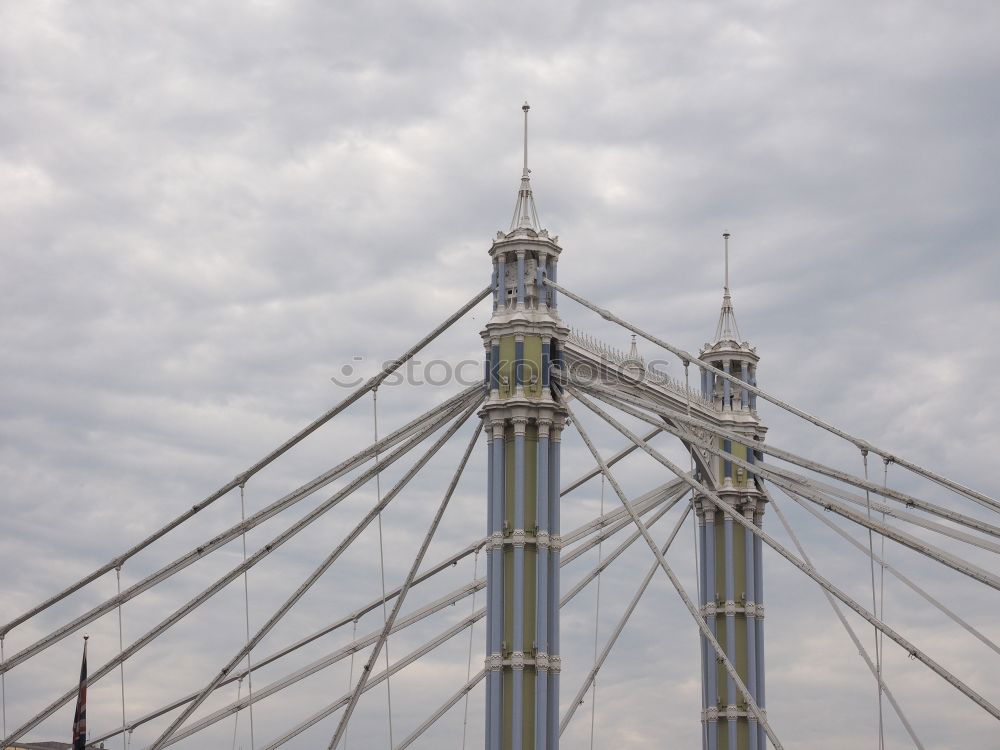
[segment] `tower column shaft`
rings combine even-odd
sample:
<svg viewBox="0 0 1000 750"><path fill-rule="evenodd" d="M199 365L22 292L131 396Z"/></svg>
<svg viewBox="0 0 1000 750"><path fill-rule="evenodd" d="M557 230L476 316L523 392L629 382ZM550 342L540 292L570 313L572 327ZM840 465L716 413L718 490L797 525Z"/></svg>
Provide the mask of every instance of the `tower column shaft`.
<svg viewBox="0 0 1000 750"><path fill-rule="evenodd" d="M536 533L539 538L538 557L536 568L536 675L535 698L535 750L546 750L548 737L548 663L549 595L548 591L549 575L549 450L548 425L540 423L537 450L537 473L536 480L537 506Z"/></svg>
<svg viewBox="0 0 1000 750"><path fill-rule="evenodd" d="M741 370L740 377L743 382L749 383L749 376L748 363L744 361L745 362L741 362ZM749 392L742 387L740 396L741 406L744 410L749 406Z"/></svg>
<svg viewBox="0 0 1000 750"><path fill-rule="evenodd" d="M523 251L519 251L517 254L517 272L518 276L517 295L517 304L519 307L523 307L525 300L525 256Z"/></svg>
<svg viewBox="0 0 1000 750"><path fill-rule="evenodd" d="M524 422L516 421L514 428L514 516L513 543L514 571L513 587L512 688L512 750L522 750L524 727L524 640L525 552L525 443ZM521 347L523 352L523 341Z"/></svg>
<svg viewBox="0 0 1000 750"><path fill-rule="evenodd" d="M704 563L706 568L708 612L708 626L713 636L717 636L717 618L715 611L718 600L716 581L716 551L715 510L713 506L705 513L705 531L706 543L704 551ZM717 686L718 662L714 649L709 648L706 641L706 653L708 665L707 688L709 703L707 711L708 717L708 750L718 750L718 723L717 716L719 699Z"/></svg>
<svg viewBox="0 0 1000 750"><path fill-rule="evenodd" d="M543 281L547 272L548 254L542 253L539 258L536 270L536 289L537 303L540 308L547 306L548 291Z"/></svg>
<svg viewBox="0 0 1000 750"><path fill-rule="evenodd" d="M506 264L504 256L500 255L497 262L499 281L499 293L500 297L499 304L499 309L504 309L507 304Z"/></svg>
<svg viewBox="0 0 1000 750"><path fill-rule="evenodd" d="M557 282L557 275L558 257L552 255L549 272L549 276L552 282ZM557 292L554 288L549 288L549 307L554 310L557 308Z"/></svg>
<svg viewBox="0 0 1000 750"><path fill-rule="evenodd" d="M493 299L493 310L496 311L499 305L500 293L500 276L498 270L498 264L495 259L493 263L492 277Z"/></svg>
<svg viewBox="0 0 1000 750"><path fill-rule="evenodd" d="M561 427L554 425L550 434L549 449L549 518L550 534L548 618L549 630L548 634L549 660L547 719L548 725L548 750L559 750L559 690L561 666L560 647L560 571L559 564L561 555L560 518L560 499L559 495L560 477Z"/></svg>
<svg viewBox="0 0 1000 750"><path fill-rule="evenodd" d="M708 750L708 734L707 709L709 705L708 678L708 673L710 666L708 659L708 644L704 635L699 632L702 685L702 744L703 750ZM706 536L704 514L698 513L698 536L697 545L699 552L699 604L704 617L708 600L707 587L706 552L705 554ZM702 384L704 387L704 371L702 371Z"/></svg>
<svg viewBox="0 0 1000 750"><path fill-rule="evenodd" d="M724 543L726 634L725 652L731 663L736 664L736 650L734 584L734 545L733 522L731 516L726 515L724 519ZM736 688L735 681L727 674L726 678L727 740L727 750L736 750L737 744L737 722L734 713L736 705Z"/></svg>
<svg viewBox="0 0 1000 750"><path fill-rule="evenodd" d="M485 713L485 747L489 750L492 746L491 715L492 695L494 686L490 666L490 657L493 645L493 620L495 613L495 607L492 597L492 592L494 588L494 570L492 550L488 541L485 554L487 569L486 574L487 586L486 643L486 661L487 677L485 683L486 701L487 709ZM487 431L487 537L491 540L495 529L494 521L495 485L496 467L493 432L491 426Z"/></svg>
<svg viewBox="0 0 1000 750"><path fill-rule="evenodd" d="M765 692L764 643L764 617L763 604L764 600L763 585L762 542L759 537L754 536L754 570L755 592L758 608L758 616L756 620L756 665L757 673L756 688L757 692L756 698L759 708L764 712L766 703ZM761 731L758 735L758 750L766 750L767 738L765 732ZM756 522L758 526L762 526L762 514L758 512Z"/></svg>
<svg viewBox="0 0 1000 750"><path fill-rule="evenodd" d="M494 466L493 500L490 508L493 521L491 539L490 559L492 576L489 587L488 601L490 605L489 622L489 698L488 723L490 734L487 750L501 750L503 676L502 672L504 620L503 592L504 588L503 533L503 516L505 489L505 468L504 422L495 423L493 456Z"/></svg>
<svg viewBox="0 0 1000 750"><path fill-rule="evenodd" d="M755 572L754 534L743 528L746 590L746 651L747 655L746 684L749 692L756 702L756 651ZM758 724L756 718L748 715L748 730L749 736L748 747L752 750L756 750L758 742L757 738ZM749 506L745 513L746 517L753 523L754 512Z"/></svg>
<svg viewBox="0 0 1000 750"><path fill-rule="evenodd" d="M731 382L727 379L723 379L723 410L731 409ZM723 365L723 369L726 374L730 374L731 367L729 360L726 360Z"/></svg>

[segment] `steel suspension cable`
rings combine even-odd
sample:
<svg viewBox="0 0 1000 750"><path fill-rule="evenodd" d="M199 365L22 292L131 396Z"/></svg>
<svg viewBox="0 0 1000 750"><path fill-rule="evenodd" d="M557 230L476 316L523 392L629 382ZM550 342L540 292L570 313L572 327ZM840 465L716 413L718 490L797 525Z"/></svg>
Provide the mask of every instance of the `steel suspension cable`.
<svg viewBox="0 0 1000 750"><path fill-rule="evenodd" d="M342 716L338 727L329 744L329 750L335 750L343 737L350 720L381 650L387 647L388 637L430 544L448 507L474 448L482 433L483 420L480 420L470 440L467 448L454 474L415 558L391 613L385 620L382 633L372 652L349 702ZM390 664L386 661L387 685L389 680L388 673Z"/></svg>
<svg viewBox="0 0 1000 750"><path fill-rule="evenodd" d="M397 746L395 750L404 750L414 742L464 696L467 704L470 691L487 676L485 668L475 676L468 679L465 685L448 699L426 720Z"/></svg>
<svg viewBox="0 0 1000 750"><path fill-rule="evenodd" d="M342 463L254 514L243 525L237 524L152 573L126 589L119 598L112 597L25 648L0 664L0 673L7 671L111 611L121 602L126 602L183 570L193 563L239 537L244 530L252 529L362 464L374 453L370 445ZM417 418L382 441L381 447L402 442L404 452L420 442L454 415L473 398L482 397L482 386L473 386ZM392 454L393 460L400 455L398 451Z"/></svg>
<svg viewBox="0 0 1000 750"><path fill-rule="evenodd" d="M699 532L696 496L692 493L690 507L694 512L692 516L692 551L694 559L695 585L698 604L704 604L702 596L702 577L700 573L700 565L698 556ZM707 648L704 640L699 633L700 665L703 687L701 692L702 702L702 711L708 711L708 695L706 667ZM689 377L689 360L683 360L685 380L685 409L687 418L691 420L691 393ZM688 443L690 459L689 470L694 476L695 468L695 449L692 444ZM704 750L708 750L708 725L705 721L702 729ZM703 374L702 383L706 380Z"/></svg>
<svg viewBox="0 0 1000 750"><path fill-rule="evenodd" d="M347 536L315 569L257 632L251 641L239 651L203 689L195 699L185 707L180 714L150 747L150 750L161 750L165 743L193 713L243 658L248 650L265 637L282 618L332 565L374 519L377 514L394 498L455 433L481 403L481 398L472 404L406 473L379 504L366 515ZM376 473L382 469L377 468Z"/></svg>
<svg viewBox="0 0 1000 750"><path fill-rule="evenodd" d="M395 673L417 658L451 637L477 622L485 616L486 608L481 608L472 615L438 636L403 659L394 664L391 671ZM266 746L263 750L273 750L288 741L346 704L350 696L345 696L317 712L277 740ZM581 578L577 585L569 592L561 596L559 606L564 607L581 588L595 579L599 569L595 567ZM381 678L383 680L385 672L372 678L365 689L371 689ZM479 588L485 587L485 579L479 579L476 583ZM570 561L564 558L560 560L560 567L564 567Z"/></svg>
<svg viewBox="0 0 1000 750"><path fill-rule="evenodd" d="M721 663L744 699L749 711L757 717L759 726L763 728L776 750L782 750L782 745L733 664L688 595L648 531L648 527L643 523L612 474L607 468L586 431L564 399L560 400L572 418L578 432L596 461L601 462L602 470L622 504L626 509L661 567L702 632L713 647ZM571 393L579 399L584 398L577 392L570 388ZM627 435L630 439L635 436Z"/></svg>
<svg viewBox="0 0 1000 750"><path fill-rule="evenodd" d="M599 624L601 593L601 584L602 576L599 572L596 583L593 656L594 666L594 676L591 682L592 689L591 702L590 741L590 750L594 749L594 735L597 705L597 670L599 635ZM606 478L602 473L601 480L600 507L600 514L604 515L604 507ZM598 565L603 561L603 544L598 544Z"/></svg>
<svg viewBox="0 0 1000 750"><path fill-rule="evenodd" d="M239 711L236 711L234 715L234 724L232 744L232 750L236 750L237 738L238 738L239 718ZM241 677L238 682L237 701L236 700L238 706L240 700L243 678ZM123 732L123 737L125 736Z"/></svg>
<svg viewBox="0 0 1000 750"><path fill-rule="evenodd" d="M881 659L879 638L880 632L876 626L873 630L877 673L876 680L878 715L877 736L879 750L884 750L884 732L883 699L881 672ZM872 611L875 616L884 619L878 609L875 574L874 538L871 524L868 529L869 562L871 585ZM862 448L861 453L863 461L864 477L867 483L869 478L868 473L868 451ZM867 508L867 517L871 522L871 500L869 492L866 488L865 493Z"/></svg>
<svg viewBox="0 0 1000 750"><path fill-rule="evenodd" d="M791 405L753 385L743 382L737 377L721 370L712 370L716 375L730 381L786 411L807 421L853 444L860 449L864 448L884 458L889 458L901 466L911 471L995 511L1000 511L1000 502L977 491L957 483L874 445L863 439L854 436L810 414ZM547 278L543 278L543 283L560 292L609 321L617 324L670 352L681 359L686 359L706 367L712 367L709 363L627 322L609 311L594 304L568 290Z"/></svg>
<svg viewBox="0 0 1000 750"><path fill-rule="evenodd" d="M2 718L3 734L5 737L7 733L6 722L6 698L5 677L5 673L0 673L0 699L2 699ZM0 635L0 662L4 662L4 635Z"/></svg>
<svg viewBox="0 0 1000 750"><path fill-rule="evenodd" d="M690 505L691 509L696 511L692 515L693 547L695 577L696 585L696 592L699 603L701 600L701 582L700 577L697 573L699 565L698 556L698 527L695 496L692 494ZM687 417L691 419L691 409L689 373L689 361L685 359L683 363L685 378L685 396ZM694 446L689 444L689 448L690 462L689 469L693 477L695 470Z"/></svg>
<svg viewBox="0 0 1000 750"><path fill-rule="evenodd" d="M373 645L379 638L383 629L379 628L353 640L340 648L256 690L253 701L264 700L319 672L340 662ZM166 742L168 746L181 741L209 727L246 706L250 698L244 698L242 702L229 704L185 726ZM398 632L452 606L471 593L466 586L455 594L443 597L397 621L392 632ZM345 695L349 699L354 686L353 679ZM486 582L477 582L477 587L484 587ZM372 687L371 682L365 687L366 691ZM119 733L120 729L103 737Z"/></svg>
<svg viewBox="0 0 1000 750"><path fill-rule="evenodd" d="M251 750L255 749L254 732L253 701L253 692L251 650L248 650L246 656L246 676L248 683L248 693L250 697L249 710L249 722ZM243 569L244 597L245 631L246 644L250 642L250 638L249 598L248 587L248 569ZM241 525L245 523L245 483L241 483L240 488ZM247 557L246 536L246 529L242 535L242 551L244 564ZM123 716L123 727L125 722Z"/></svg>
<svg viewBox="0 0 1000 750"><path fill-rule="evenodd" d="M878 558L877 562L889 573L932 605L1000 656L1000 646L994 642L912 580L894 567L890 565L882 558ZM834 523L816 508L812 500L799 496L794 490L779 486L779 489L800 506L864 554L868 554L866 547L838 525Z"/></svg>
<svg viewBox="0 0 1000 750"><path fill-rule="evenodd" d="M361 640L357 639L357 623L360 618L381 606L381 599L375 599L342 619L254 663L252 668L256 671L305 646L345 625L353 622L352 642L355 647L344 652L344 656L354 657L357 651L374 643L380 631L373 632ZM564 535L564 544L569 545L596 529L601 529L593 538L573 548L561 557L560 566L565 567L594 547L600 539L610 538L627 525L632 524L630 520L607 525L607 519L616 515L610 512L601 524L588 523ZM450 606L485 587L485 579L478 579L397 622L393 633ZM667 507L658 511L647 523L650 527L679 500L676 489L684 486L680 480L674 480L655 491L642 496L634 505L644 515L665 502ZM198 693L192 693L144 715L128 725L92 738L90 742L102 742L126 730L130 732L136 728L190 702ZM414 585L451 567L466 555L480 549L487 542L483 539L431 567L414 581ZM300 679L336 662L337 658L326 657L296 672ZM571 600L592 578L585 577L561 599L564 604ZM639 536L636 532L634 537L605 558L605 567ZM234 683L247 676L245 670L229 677L219 687ZM274 693L266 688L254 696L255 701ZM398 595L400 588L388 593L389 598ZM348 687L353 686L353 666Z"/></svg>
<svg viewBox="0 0 1000 750"><path fill-rule="evenodd" d="M596 574L606 569L639 539L641 534L638 530L625 539L592 570ZM646 528L651 528L682 499L685 492L675 494L674 498L650 517L646 524ZM584 577L560 598L563 603L568 603L590 583L590 578ZM633 525L630 518L626 525ZM564 564L561 559L560 566Z"/></svg>
<svg viewBox="0 0 1000 750"><path fill-rule="evenodd" d="M562 536L564 546L574 543L585 537L603 529L609 530L613 529L617 530L631 525L631 521L620 507L616 510L608 512L605 516L593 520ZM674 496L678 490L685 486L678 479L664 484L635 499L633 505L642 513L646 513ZM588 550L596 546L598 537L594 536L587 547ZM603 536L603 532L598 536Z"/></svg>
<svg viewBox="0 0 1000 750"><path fill-rule="evenodd" d="M594 467L560 490L560 497L567 495L593 478L601 475L599 467ZM638 449L633 445L629 445L607 459L606 462L609 467L613 466L623 459ZM657 428L644 435L643 439L648 441L663 431Z"/></svg>
<svg viewBox="0 0 1000 750"><path fill-rule="evenodd" d="M251 556L246 563L235 567L150 630L118 655L88 676L86 685L91 685L112 671L118 664L132 656L221 590L238 577L244 569L251 567L281 546L373 477L376 472L395 462L437 429L439 424L435 422L410 438L389 455L354 479L344 487L277 536ZM74 686L3 740L9 744L36 726L77 695L79 686ZM470 409L475 409L484 396L480 393ZM17 657L10 657L9 664Z"/></svg>
<svg viewBox="0 0 1000 750"><path fill-rule="evenodd" d="M758 526L745 518L713 491L701 483L688 477L678 466L643 442L633 433L574 389L570 389L574 396L621 433L637 444L649 455L677 475L685 477L684 481L714 503L719 509L756 536L822 587L830 592L871 624L875 625L913 657L922 662L943 679L995 718L1000 720L1000 710L989 701L918 648L911 642L881 621L846 593L805 563L783 545ZM735 456L727 456L732 460L737 460Z"/></svg>
<svg viewBox="0 0 1000 750"><path fill-rule="evenodd" d="M885 562L886 557L885 548L885 543L886 539L884 535L880 535L879 584L880 589L879 600L879 614L881 619L885 620ZM883 674L884 664L880 659L884 653L884 636L880 631L878 635L879 643L879 653L880 661L879 665L880 674ZM887 459L883 459L883 487L887 489L888 481L888 468L890 461ZM883 509L882 516L882 523L886 525L886 513Z"/></svg>
<svg viewBox="0 0 1000 750"><path fill-rule="evenodd" d="M778 486L799 490L807 498L866 528L872 528L898 542L955 570L1000 591L1000 577L983 568L895 527L869 520L862 514L856 513L836 499L813 489L810 480L793 473L760 464L752 464L726 452L724 458L735 465L762 476ZM641 420L654 423L652 418L618 399L587 389L598 398ZM683 436L668 425L664 425L663 430L681 437L717 456L723 456L723 450L709 442L703 441L693 436ZM937 529L933 523L922 519L920 525L946 533L947 529ZM947 534L967 542L956 529ZM989 547L990 543L981 540L979 545ZM912 520L908 517L895 512L901 519Z"/></svg>
<svg viewBox="0 0 1000 750"><path fill-rule="evenodd" d="M122 722L122 726L126 725L125 687L124 666L124 661L119 665L120 677L121 708ZM118 626L119 654L124 650L123 641L123 628L122 605L120 602L118 608ZM118 597L120 597L121 593L121 567L115 568ZM127 750L126 736L123 734L122 738L123 746L123 750Z"/></svg>
<svg viewBox="0 0 1000 750"><path fill-rule="evenodd" d="M356 654L356 650L352 650L351 654L349 674L349 678L347 686L349 692L352 688L354 683L353 678ZM352 642L357 640L357 620L355 619L352 631ZM348 737L345 731L344 744L345 750L348 746Z"/></svg>
<svg viewBox="0 0 1000 750"><path fill-rule="evenodd" d="M381 630L371 633L275 682L259 690L254 697L254 701L264 699L364 648L373 644L379 637ZM466 586L420 609L397 622L393 632L415 623L458 602L462 598L485 587L485 579L478 579L470 586ZM228 715L235 712L240 705L233 704L217 711L184 728L166 744L171 745L204 729ZM572 589L560 597L560 607L566 606L578 592L595 579L601 568L595 567L582 577ZM309 720L292 733L285 736L286 741L330 713L344 706L350 695L350 691L343 698ZM458 630L446 631L414 653L427 653L428 648L449 638L467 626L459 623ZM485 615L485 608L480 608L464 621L470 628ZM393 674L415 658L412 654L391 668ZM560 560L560 567L564 567L576 558L568 556ZM96 738L95 742L109 738L122 729ZM605 559L604 568L617 556L617 551ZM650 528L666 510L662 510L649 523ZM635 539L623 543L620 547L621 552ZM365 687L366 691L372 688L376 677ZM147 721L156 716L150 715L142 720Z"/></svg>
<svg viewBox="0 0 1000 750"><path fill-rule="evenodd" d="M574 716L578 706L583 703L585 693L589 686L596 681L599 672L628 622L642 597L645 593L659 567L659 562L655 559L649 570L617 624L601 652L599 657L595 659L593 668L589 672L560 722L560 736L562 735ZM688 505L673 529L662 549L662 554L666 554L691 511L692 506Z"/></svg>
<svg viewBox="0 0 1000 750"><path fill-rule="evenodd" d="M902 504L908 508L917 508L931 514L995 537L1000 537L1000 526L979 519L930 502L903 492L885 487L873 482L867 482L862 478L798 455L769 443L760 442L753 447L760 452L861 489L866 489ZM585 386L585 390L595 395L612 393L617 398L656 412L663 419L668 418L661 412L668 411L670 421L695 427L717 436L739 442L746 440L746 436L738 434L700 418L683 416L664 401L651 402L650 398L636 396L622 391L612 391L606 387L591 383Z"/></svg>
<svg viewBox="0 0 1000 750"><path fill-rule="evenodd" d="M474 642L475 627L473 625L470 630L467 665L467 686L471 681L471 672ZM468 713L469 703L469 692L468 689L465 693L463 725L462 750L466 750L467 742ZM479 552L477 549L474 560L473 582L477 581L478 573L478 566ZM471 607L473 614L476 609L476 593L474 590L473 594ZM400 747L406 747L408 741L404 740ZM485 670L481 673L485 676Z"/></svg>
<svg viewBox="0 0 1000 750"><path fill-rule="evenodd" d="M126 551L50 598L0 627L0 634L5 634L13 628L57 603L71 594L117 567L246 481L317 430L381 383L492 292L492 288L487 286L398 358L390 362L378 373L340 402L233 479Z"/></svg>
<svg viewBox="0 0 1000 750"><path fill-rule="evenodd" d="M262 700L319 671L375 643L381 633L381 629L353 641L341 649L313 662L261 689L254 695L254 700ZM466 596L485 588L485 579L478 579L471 585L467 585L414 612L396 623L393 632L413 624L456 603ZM639 537L637 532L631 539L625 541L611 554L606 557L602 566L596 566L587 573L567 592L560 597L560 608L565 606L604 569ZM175 735L167 744L173 744L211 725L240 708L238 704L232 704L189 725ZM560 567L564 567L586 551L586 545L581 545L584 549L577 549L560 560ZM684 496L679 494L668 507L659 511L647 524L649 528ZM481 608L472 614L467 622L474 624L484 617L485 609ZM332 705L324 716L343 706L346 702L339 702ZM135 726L163 713L161 711L142 718ZM105 740L121 730L99 736L94 741ZM182 705L194 697L192 696L173 705ZM450 637L451 630L439 637ZM369 681L366 691L373 686ZM323 716L315 716L315 722ZM300 732L307 727L301 725ZM608 537L614 531L608 530ZM395 666L392 672L398 671Z"/></svg>
<svg viewBox="0 0 1000 750"><path fill-rule="evenodd" d="M392 666L391 672L395 673L416 659L455 635L484 617L486 612L485 608L480 608L475 613L444 632ZM278 739L266 746L263 750L273 750L293 738L330 714L346 705L350 697L349 694L315 713ZM371 678L365 690L369 690L385 677L384 672ZM598 571L594 569L584 576L580 583L593 581ZM564 595L560 600L560 608L568 602L568 595ZM481 578L476 584L481 588L485 586L485 581ZM565 564L561 559L560 566Z"/></svg>
<svg viewBox="0 0 1000 750"><path fill-rule="evenodd" d="M388 632L387 602L386 593L384 547L382 515L380 510L377 520L379 558L382 601L383 625ZM389 740L389 750L394 747L391 681L388 671L390 663L389 645L387 639L384 643L386 674L387 719ZM378 405L377 398L378 388L372 390L374 443L378 444ZM381 504L380 473L375 476L376 484L377 501ZM369 671L374 662L373 658L371 666L366 666L362 673L362 682ZM399 604L409 586L405 585L397 600ZM376 461L378 455L376 451Z"/></svg>
<svg viewBox="0 0 1000 750"><path fill-rule="evenodd" d="M465 630L477 620L485 616L485 608L480 608L474 616L465 618L445 631L395 662L388 671L383 671L371 677L365 687L365 691L373 689L389 676L395 674ZM331 714L347 705L352 694L348 692L332 703L322 708L304 720L280 737L267 744L262 750L275 750Z"/></svg>
<svg viewBox="0 0 1000 750"><path fill-rule="evenodd" d="M924 750L924 747L902 709L885 683L880 669L872 661L868 653L852 627L844 616L840 607L828 591L823 590L824 595L871 672L881 689L885 694L907 732L918 749ZM774 498L766 489L762 488L764 493L803 560L809 565L813 564L797 535Z"/></svg>

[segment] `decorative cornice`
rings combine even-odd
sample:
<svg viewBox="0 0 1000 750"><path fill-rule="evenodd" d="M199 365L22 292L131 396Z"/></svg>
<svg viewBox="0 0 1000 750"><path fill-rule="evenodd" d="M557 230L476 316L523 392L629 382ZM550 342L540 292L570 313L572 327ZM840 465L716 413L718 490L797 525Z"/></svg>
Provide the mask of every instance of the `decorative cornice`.
<svg viewBox="0 0 1000 750"><path fill-rule="evenodd" d="M535 656L535 664L537 669L543 671L548 671L550 664L549 657L547 653L543 651L538 651Z"/></svg>

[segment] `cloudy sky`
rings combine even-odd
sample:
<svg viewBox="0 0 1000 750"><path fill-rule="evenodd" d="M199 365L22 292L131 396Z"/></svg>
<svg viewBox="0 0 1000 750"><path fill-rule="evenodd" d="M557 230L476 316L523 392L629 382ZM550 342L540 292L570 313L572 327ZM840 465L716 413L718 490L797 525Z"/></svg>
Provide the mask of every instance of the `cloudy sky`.
<svg viewBox="0 0 1000 750"><path fill-rule="evenodd" d="M532 102L531 163L540 217L564 245L560 282L681 346L694 350L713 333L721 295L721 232L733 232L732 283L741 331L759 347L761 386L855 433L996 497L998 280L997 143L1000 8L994 2L781 2L329 3L289 2L0 2L0 384L0 620L6 621L115 555L221 485L347 393L330 379L348 365L366 375L410 345L487 283L489 239L509 223L520 167L521 102ZM768 709L786 748L868 747L875 743L872 679L817 591L800 573L768 556ZM664 579L656 578L599 682L594 747L628 750L699 746L695 627ZM126 668L126 713L131 718L202 685L238 647L244 634L243 589L234 585L144 650ZM995 747L996 722L890 644L885 674L928 748ZM249 579L251 625L257 627L369 507L377 490L370 485L254 569ZM379 585L378 538L373 526L258 649L266 654L371 599ZM885 619L996 703L999 657L890 581ZM369 397L247 485L250 513L370 442L373 426ZM385 514L386 574L390 586L404 575L472 429L469 424ZM394 737L397 743L466 679L469 640L464 633L392 681ZM77 633L6 677L8 730L73 685L81 647ZM256 706L253 733L258 747L343 693L351 673L345 661ZM240 560L238 541L123 608L126 644ZM891 545L887 555L993 638L1000 638L997 594ZM240 519L235 492L123 567L126 586ZM870 594L865 559L796 507L787 509L820 567L862 600ZM483 450L478 450L427 559L440 560L483 531ZM565 610L564 702L570 700L592 659L596 598L590 588ZM860 455L764 406L773 442L860 473ZM116 591L113 574L6 636L7 656ZM637 546L603 580L599 623L602 642L650 563ZM458 390L454 385L382 388L378 420L382 434ZM485 304L427 349L420 361L478 359ZM366 696L352 725L350 747L387 747L386 696L381 687ZM471 611L468 599L391 640L391 657L402 656ZM111 675L91 690L91 732L111 730L121 719L119 680ZM246 712L179 745L186 748L251 747ZM259 675L254 689L351 640L350 626ZM117 618L109 615L89 628L92 670L118 652ZM594 482L565 499L567 528L599 512L601 484ZM629 337L566 301L565 321L624 348ZM461 747L461 704L413 747ZM976 506L892 469L890 483L975 515ZM414 607L472 579L472 558L412 595ZM252 532L246 542L254 551L319 501L316 497ZM636 459L619 470L636 494L666 480L655 467ZM30 737L68 740L72 708L67 706ZM564 735L567 747L589 747L590 700ZM567 479L590 466L578 437L570 434L562 473ZM680 536L669 557L693 587L689 531ZM331 717L287 747L325 747L337 720ZM482 693L468 704L468 748L482 736ZM587 421L603 450L618 450L621 439ZM910 746L887 708L888 747ZM136 730L131 742L143 747L166 725L162 721ZM574 582L597 560L594 552L564 572ZM995 558L952 548L995 570ZM481 661L482 628L474 631L474 665ZM381 622L377 613L357 624L361 635ZM677 511L654 528L664 539ZM229 687L210 709L237 697Z"/></svg>

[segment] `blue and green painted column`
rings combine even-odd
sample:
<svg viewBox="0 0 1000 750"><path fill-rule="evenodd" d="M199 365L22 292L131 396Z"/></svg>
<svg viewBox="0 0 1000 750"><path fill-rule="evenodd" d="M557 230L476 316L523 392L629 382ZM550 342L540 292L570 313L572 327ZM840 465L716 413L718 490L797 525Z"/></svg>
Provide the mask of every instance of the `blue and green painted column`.
<svg viewBox="0 0 1000 750"><path fill-rule="evenodd" d="M701 608L707 624L759 707L764 708L763 613L763 573L760 540L702 496L697 501L699 528L699 581L701 585ZM702 351L700 357L711 366L704 369L704 391L715 410L718 425L741 436L739 440L716 438L721 455L711 457L712 475L701 480L745 518L759 525L763 519L765 499L757 487L753 473L735 465L730 456L752 464L763 456L753 448L766 432L753 409L754 404L746 390L722 377L721 388L714 387L718 372L733 374L742 382L754 383L757 355L745 344L723 340ZM703 709L703 749L708 750L765 750L766 737L712 646L702 637Z"/></svg>
<svg viewBox="0 0 1000 750"><path fill-rule="evenodd" d="M543 283L546 277L555 275L556 261L561 249L545 230L520 223L507 233L499 232L491 248L496 305L481 337L489 357L486 369L489 394L481 413L489 426L487 506L487 532L490 538L487 567L486 750L557 750L559 743L559 581L560 537L559 488L560 438L567 413L553 395L550 370L569 331L557 316L555 295ZM534 212L517 210L517 218ZM531 194L522 186L521 197Z"/></svg>

